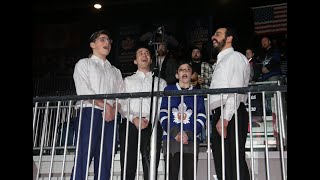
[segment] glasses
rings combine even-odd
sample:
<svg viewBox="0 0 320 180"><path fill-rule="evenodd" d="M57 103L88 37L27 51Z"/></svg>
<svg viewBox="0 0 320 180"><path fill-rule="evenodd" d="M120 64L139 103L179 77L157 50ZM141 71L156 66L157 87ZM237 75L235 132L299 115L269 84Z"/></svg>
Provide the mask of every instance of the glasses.
<svg viewBox="0 0 320 180"><path fill-rule="evenodd" d="M112 42L112 39L110 39L107 37L100 37L95 40L100 40L98 41L105 43L106 42L110 44L112 44L113 40Z"/></svg>

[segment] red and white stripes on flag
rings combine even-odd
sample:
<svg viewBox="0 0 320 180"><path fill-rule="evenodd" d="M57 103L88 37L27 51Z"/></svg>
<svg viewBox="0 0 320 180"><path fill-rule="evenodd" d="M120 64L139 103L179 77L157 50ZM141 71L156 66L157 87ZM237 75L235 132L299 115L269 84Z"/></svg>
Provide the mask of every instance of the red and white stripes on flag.
<svg viewBox="0 0 320 180"><path fill-rule="evenodd" d="M258 35L263 34L269 34L274 33L287 32L287 3L282 3L284 4L268 5L269 6L252 7L254 19L254 27L255 31Z"/></svg>

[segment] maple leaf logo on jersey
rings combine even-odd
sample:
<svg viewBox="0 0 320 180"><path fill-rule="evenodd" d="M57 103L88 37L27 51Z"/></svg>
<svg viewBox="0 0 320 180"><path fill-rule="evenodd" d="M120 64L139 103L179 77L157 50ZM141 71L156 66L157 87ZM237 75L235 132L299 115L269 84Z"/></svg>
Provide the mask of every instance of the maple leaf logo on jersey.
<svg viewBox="0 0 320 180"><path fill-rule="evenodd" d="M187 107L185 103L182 103L178 106L178 110L177 108L173 108L172 111L174 118L174 122L178 124L181 122L181 118L183 122L183 124L187 124L190 123L190 119L192 112L192 110L191 109L187 109Z"/></svg>

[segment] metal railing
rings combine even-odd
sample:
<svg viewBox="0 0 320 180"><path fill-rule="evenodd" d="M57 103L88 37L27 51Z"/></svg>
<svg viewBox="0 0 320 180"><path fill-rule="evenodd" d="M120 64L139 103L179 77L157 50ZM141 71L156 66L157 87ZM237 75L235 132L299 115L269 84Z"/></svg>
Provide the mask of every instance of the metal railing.
<svg viewBox="0 0 320 180"><path fill-rule="evenodd" d="M82 101L98 99L113 100L117 101L121 99L126 100L136 98L145 98L150 97L151 92L141 92L139 93L131 93L111 94L91 95L75 96L77 95L65 96L57 96L37 97L33 98L33 152L35 163L37 167L36 179L42 179L46 177L51 180L53 176L63 179L70 176L71 170L70 170L73 165L73 157L77 154L75 131L77 130L74 125L75 117L84 108L77 109L75 105L75 101ZM206 179L212 179L215 170L212 167L210 132L211 125L210 122L210 95L219 94L233 94L236 96L239 94L246 94L250 97L254 94L261 94L263 110L261 123L263 130L259 135L260 137L255 136L254 127L252 127L253 122L251 102L252 98L248 97L249 130L247 141L249 141L247 153L250 164L251 179L254 180L260 170L255 164L257 157L256 153L262 152L265 157L264 169L265 179L273 179L271 172L273 167L270 163L270 148L269 144L270 134L268 134L268 123L272 125L272 129L276 132L272 135L275 140L274 152L278 153L277 171L280 171L280 176L282 180L286 179L286 121L286 114L285 103L283 96L287 90L287 86L280 86L277 81L278 86L270 86L270 83L258 83L249 87L241 88L206 89L187 91L163 91L156 93L160 98L165 96L170 97L180 96L184 97L189 96L205 96L208 100L206 104L206 116L207 122L202 144L205 149L204 151L207 155L204 166L198 163L194 165L195 178L200 179L204 175L196 171L202 171L205 166L207 170ZM113 142L113 154L117 154L118 150L117 126L121 116L116 115ZM268 119L265 102L266 98L266 93L272 93L272 112L271 119ZM111 172L111 179L119 179L120 174L115 172L119 165L115 163L119 158L112 156ZM257 137L265 143L260 147L255 147L254 142ZM156 171L155 165L151 165L150 174L150 179L156 178L152 171ZM137 161L137 172L136 177L141 177L141 170ZM166 178L165 175L168 174L168 164L166 164L167 169L163 169L162 178ZM92 173L88 173L90 164L88 162L87 177L92 175ZM155 162L155 156L150 156L151 162ZM153 133L157 134L157 128L153 128ZM45 158L48 163L43 163ZM139 153L137 156L139 161ZM181 170L180 179L182 174ZM182 168L182 162L180 168Z"/></svg>
<svg viewBox="0 0 320 180"><path fill-rule="evenodd" d="M72 76L52 77L48 76L48 77L37 78L33 78L33 96L59 96L76 94L75 86L74 83L73 78Z"/></svg>

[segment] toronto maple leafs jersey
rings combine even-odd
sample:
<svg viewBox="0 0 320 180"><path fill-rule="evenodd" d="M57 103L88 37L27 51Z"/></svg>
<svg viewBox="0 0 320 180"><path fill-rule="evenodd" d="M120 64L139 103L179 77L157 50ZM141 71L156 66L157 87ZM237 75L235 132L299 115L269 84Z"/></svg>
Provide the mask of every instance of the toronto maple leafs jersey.
<svg viewBox="0 0 320 180"><path fill-rule="evenodd" d="M181 97L173 96L172 95L170 103L170 131L171 141L175 141L174 137L180 132L180 126L181 120L183 123L183 131L185 131L188 136L189 141L193 141L194 123L194 96L183 96L183 102L181 102ZM196 100L197 104L196 108L196 134L199 141L200 135L205 125L206 121L206 117L204 100L204 96L197 96ZM160 122L164 131L163 134L163 139L165 142L167 137L168 117L169 117L168 112L168 97L163 97L162 100L160 110ZM178 90L182 90L177 82L176 84L168 85L163 91ZM193 88L192 86L187 90L192 90Z"/></svg>

